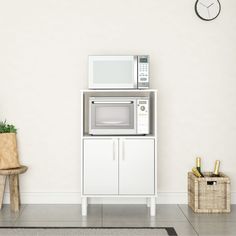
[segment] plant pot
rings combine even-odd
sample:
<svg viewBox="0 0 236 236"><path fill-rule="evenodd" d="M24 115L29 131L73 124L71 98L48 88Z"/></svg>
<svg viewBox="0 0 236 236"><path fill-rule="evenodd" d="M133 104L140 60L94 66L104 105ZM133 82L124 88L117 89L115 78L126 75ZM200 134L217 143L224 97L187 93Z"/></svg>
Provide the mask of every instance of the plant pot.
<svg viewBox="0 0 236 236"><path fill-rule="evenodd" d="M18 158L17 146L16 139L16 134L14 133L0 133L0 169L8 169L20 167L20 164Z"/></svg>

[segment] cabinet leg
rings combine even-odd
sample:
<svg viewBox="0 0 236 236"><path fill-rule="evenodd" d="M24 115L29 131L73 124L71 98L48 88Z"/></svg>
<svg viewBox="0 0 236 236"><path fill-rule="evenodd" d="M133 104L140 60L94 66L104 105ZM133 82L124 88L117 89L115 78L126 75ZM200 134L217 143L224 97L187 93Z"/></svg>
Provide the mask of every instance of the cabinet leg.
<svg viewBox="0 0 236 236"><path fill-rule="evenodd" d="M87 216L87 205L88 205L87 201L87 197L82 197L81 202L82 212L82 216Z"/></svg>
<svg viewBox="0 0 236 236"><path fill-rule="evenodd" d="M156 204L155 197L151 197L150 200L150 216L155 216L156 214Z"/></svg>
<svg viewBox="0 0 236 236"><path fill-rule="evenodd" d="M6 176L4 175L0 175L0 210L2 207L4 195L5 186L6 180Z"/></svg>
<svg viewBox="0 0 236 236"><path fill-rule="evenodd" d="M150 199L148 198L146 198L146 204L149 209L150 206Z"/></svg>

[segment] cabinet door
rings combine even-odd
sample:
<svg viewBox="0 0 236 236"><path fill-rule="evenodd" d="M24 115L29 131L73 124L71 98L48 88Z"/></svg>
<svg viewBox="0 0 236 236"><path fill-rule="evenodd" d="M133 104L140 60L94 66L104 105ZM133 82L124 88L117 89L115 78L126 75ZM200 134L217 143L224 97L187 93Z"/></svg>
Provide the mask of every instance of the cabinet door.
<svg viewBox="0 0 236 236"><path fill-rule="evenodd" d="M118 139L84 139L83 154L83 194L118 194Z"/></svg>
<svg viewBox="0 0 236 236"><path fill-rule="evenodd" d="M154 194L154 165L155 167L154 158L154 154L155 150L154 139L120 139L119 172L119 194Z"/></svg>

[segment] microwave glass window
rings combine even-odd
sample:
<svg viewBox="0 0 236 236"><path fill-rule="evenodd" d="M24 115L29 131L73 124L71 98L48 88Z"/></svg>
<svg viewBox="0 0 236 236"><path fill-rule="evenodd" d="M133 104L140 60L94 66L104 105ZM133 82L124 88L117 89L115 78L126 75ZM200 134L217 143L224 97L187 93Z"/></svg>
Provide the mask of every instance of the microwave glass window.
<svg viewBox="0 0 236 236"><path fill-rule="evenodd" d="M133 61L127 60L117 61L108 61L102 60L104 61L95 61L93 65L93 80L95 84L123 84L132 83L134 74L133 76L134 71L133 66Z"/></svg>
<svg viewBox="0 0 236 236"><path fill-rule="evenodd" d="M134 108L133 104L127 104L123 105L119 104L94 104L92 110L92 128L101 129L133 129L134 127Z"/></svg>

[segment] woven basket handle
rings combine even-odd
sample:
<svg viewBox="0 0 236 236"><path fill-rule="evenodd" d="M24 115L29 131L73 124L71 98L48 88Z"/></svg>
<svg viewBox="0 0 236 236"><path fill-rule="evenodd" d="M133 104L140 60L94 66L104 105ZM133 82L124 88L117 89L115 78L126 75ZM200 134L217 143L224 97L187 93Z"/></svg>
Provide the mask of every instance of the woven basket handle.
<svg viewBox="0 0 236 236"><path fill-rule="evenodd" d="M207 181L207 185L217 185L217 181Z"/></svg>

